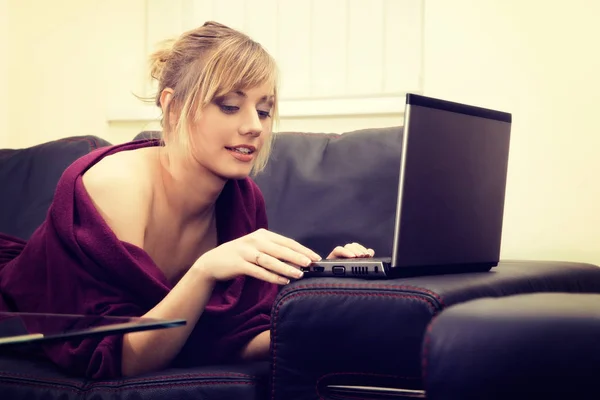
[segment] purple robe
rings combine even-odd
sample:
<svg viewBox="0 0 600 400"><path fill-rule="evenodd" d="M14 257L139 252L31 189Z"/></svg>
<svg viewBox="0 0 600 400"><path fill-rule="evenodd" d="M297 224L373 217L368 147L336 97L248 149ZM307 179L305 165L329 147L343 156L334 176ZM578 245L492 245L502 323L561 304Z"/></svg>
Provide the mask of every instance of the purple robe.
<svg viewBox="0 0 600 400"><path fill-rule="evenodd" d="M162 272L143 249L118 239L97 211L83 186L82 175L88 168L109 154L147 146L158 145L158 141L139 141L99 149L80 158L65 170L56 188L55 195L45 220L27 242L0 234L0 291L9 311L73 314L128 316L142 316L164 298L172 287ZM270 328L270 311L278 289L276 285L243 276L230 281L218 283L205 310L181 352L174 361L174 365L185 366L229 362L235 360L243 346L259 333ZM96 337L43 346L45 355L57 365L70 371L96 379L121 377L122 334L104 337ZM216 215L218 243L222 244L267 226L264 199L257 185L250 179L228 181L216 202Z"/></svg>

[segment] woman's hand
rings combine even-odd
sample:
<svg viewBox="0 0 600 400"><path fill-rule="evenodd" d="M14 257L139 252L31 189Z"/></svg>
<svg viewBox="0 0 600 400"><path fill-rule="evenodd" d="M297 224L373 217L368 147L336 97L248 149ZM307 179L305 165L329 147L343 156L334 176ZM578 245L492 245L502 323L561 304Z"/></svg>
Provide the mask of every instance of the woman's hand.
<svg viewBox="0 0 600 400"><path fill-rule="evenodd" d="M327 259L340 258L365 258L374 256L374 249L368 249L361 245L357 243L351 243L344 246L339 246L334 249L327 257Z"/></svg>
<svg viewBox="0 0 600 400"><path fill-rule="evenodd" d="M319 255L295 241L264 229L260 229L252 233L221 245L203 254L192 267L205 273L210 279L218 281L229 280L241 275L246 275L269 282L279 284L288 284L290 278L300 279L303 275L298 266L307 266L311 263L322 259Z"/></svg>

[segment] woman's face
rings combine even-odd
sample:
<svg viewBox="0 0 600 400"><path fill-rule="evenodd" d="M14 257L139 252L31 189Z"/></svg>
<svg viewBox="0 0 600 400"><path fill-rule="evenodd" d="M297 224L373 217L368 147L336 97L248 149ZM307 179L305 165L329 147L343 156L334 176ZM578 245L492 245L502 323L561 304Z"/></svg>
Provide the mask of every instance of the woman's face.
<svg viewBox="0 0 600 400"><path fill-rule="evenodd" d="M248 90L229 93L221 97L215 99L203 109L199 120L191 126L190 132L193 158L204 167L216 175L226 179L242 179L249 175L261 149L272 133L272 118L273 94L269 85L262 85Z"/></svg>

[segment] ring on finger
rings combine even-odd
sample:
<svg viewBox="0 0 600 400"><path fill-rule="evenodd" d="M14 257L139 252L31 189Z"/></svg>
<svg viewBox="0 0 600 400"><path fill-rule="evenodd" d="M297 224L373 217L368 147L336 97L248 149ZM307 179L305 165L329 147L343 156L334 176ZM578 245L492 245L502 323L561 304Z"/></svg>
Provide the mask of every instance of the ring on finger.
<svg viewBox="0 0 600 400"><path fill-rule="evenodd" d="M257 254L255 258L255 264L259 266L260 266L260 260L259 260L262 254L261 252L257 252Z"/></svg>

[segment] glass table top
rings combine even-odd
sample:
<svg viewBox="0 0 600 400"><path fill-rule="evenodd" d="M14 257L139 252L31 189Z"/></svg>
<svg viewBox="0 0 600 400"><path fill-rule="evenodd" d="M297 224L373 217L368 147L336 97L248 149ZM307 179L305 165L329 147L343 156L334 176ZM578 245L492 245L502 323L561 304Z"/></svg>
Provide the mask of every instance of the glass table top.
<svg viewBox="0 0 600 400"><path fill-rule="evenodd" d="M64 341L76 338L82 338L94 336L106 336L138 331L171 328L185 325L186 321L182 319L168 319L168 320L134 317L99 316L68 314L25 313L13 312L0 312L0 349L4 347L36 343L44 343L54 341Z"/></svg>

